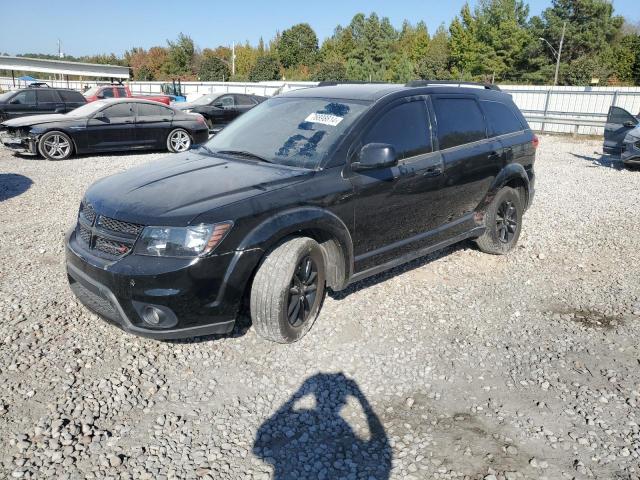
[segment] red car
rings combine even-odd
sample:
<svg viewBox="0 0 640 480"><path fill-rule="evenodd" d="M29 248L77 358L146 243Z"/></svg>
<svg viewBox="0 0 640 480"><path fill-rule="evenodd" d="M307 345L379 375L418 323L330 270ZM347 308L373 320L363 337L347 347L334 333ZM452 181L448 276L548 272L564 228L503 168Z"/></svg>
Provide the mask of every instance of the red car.
<svg viewBox="0 0 640 480"><path fill-rule="evenodd" d="M83 94L88 102L91 102L102 99L117 98L129 98L144 99L159 102L170 106L171 99L169 96L163 95L132 95L128 86L119 84L117 85L109 85L95 86L84 92Z"/></svg>

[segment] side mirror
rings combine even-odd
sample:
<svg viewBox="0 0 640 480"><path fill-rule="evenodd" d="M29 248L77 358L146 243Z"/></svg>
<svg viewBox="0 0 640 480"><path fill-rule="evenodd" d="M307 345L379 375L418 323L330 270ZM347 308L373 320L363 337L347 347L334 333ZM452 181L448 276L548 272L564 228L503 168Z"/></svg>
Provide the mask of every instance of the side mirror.
<svg viewBox="0 0 640 480"><path fill-rule="evenodd" d="M635 122L630 120L626 122L622 125L625 127L631 128L635 128L638 122Z"/></svg>
<svg viewBox="0 0 640 480"><path fill-rule="evenodd" d="M99 112L94 115L93 119L101 121L106 123L110 121L109 120L103 112Z"/></svg>
<svg viewBox="0 0 640 480"><path fill-rule="evenodd" d="M379 143L371 143L362 147L357 161L351 164L352 170L357 171L368 170L392 167L397 164L397 154L394 147L392 145Z"/></svg>

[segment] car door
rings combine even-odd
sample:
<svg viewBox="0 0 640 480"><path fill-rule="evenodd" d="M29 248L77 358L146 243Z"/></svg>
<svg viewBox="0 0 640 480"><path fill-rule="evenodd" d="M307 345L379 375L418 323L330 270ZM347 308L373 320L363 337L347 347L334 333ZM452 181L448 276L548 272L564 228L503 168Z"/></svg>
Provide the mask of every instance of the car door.
<svg viewBox="0 0 640 480"><path fill-rule="evenodd" d="M237 115L236 108L235 95L229 94L220 97L214 102L214 106L218 107L221 111L220 118L220 125L225 125L231 122Z"/></svg>
<svg viewBox="0 0 640 480"><path fill-rule="evenodd" d="M65 105L59 95L55 90L43 89L36 90L37 102L37 107L38 113L43 114L65 113Z"/></svg>
<svg viewBox="0 0 640 480"><path fill-rule="evenodd" d="M394 167L355 172L351 171L349 176L354 188L354 251L356 272L362 272L426 245L433 240L430 235L438 226L439 192L442 186L443 161L440 153L434 150L428 97L407 97L393 102L383 108L365 128L362 135L352 150L351 162L356 161L361 148L368 144L379 143L393 145L398 157L398 164Z"/></svg>
<svg viewBox="0 0 640 480"><path fill-rule="evenodd" d="M107 150L127 150L138 146L136 135L135 122L135 114L132 102L118 102L102 109L87 121L86 134L87 144L88 148L98 151Z"/></svg>
<svg viewBox="0 0 640 480"><path fill-rule="evenodd" d="M36 91L33 89L26 89L20 91L9 100L5 107L5 118L9 119L27 115L33 115L37 114L37 106Z"/></svg>
<svg viewBox="0 0 640 480"><path fill-rule="evenodd" d="M623 108L612 106L609 110L605 127L603 151L609 154L620 154L624 149L623 142L628 132L637 126L640 120Z"/></svg>
<svg viewBox="0 0 640 480"><path fill-rule="evenodd" d="M136 135L138 145L153 148L165 148L168 134L171 128L174 112L169 108L163 106L144 103L136 103Z"/></svg>
<svg viewBox="0 0 640 480"><path fill-rule="evenodd" d="M441 214L445 223L449 223L451 235L461 234L473 225L473 216L476 209L486 195L495 178L505 163L505 153L502 143L495 137L489 138L485 117L474 95L433 95L433 100L439 149L443 155L444 169L444 186L441 199L443 206Z"/></svg>
<svg viewBox="0 0 640 480"><path fill-rule="evenodd" d="M60 96L65 104L65 113L74 110L74 109L86 104L87 102L84 96L78 92L71 90L59 90L58 92Z"/></svg>

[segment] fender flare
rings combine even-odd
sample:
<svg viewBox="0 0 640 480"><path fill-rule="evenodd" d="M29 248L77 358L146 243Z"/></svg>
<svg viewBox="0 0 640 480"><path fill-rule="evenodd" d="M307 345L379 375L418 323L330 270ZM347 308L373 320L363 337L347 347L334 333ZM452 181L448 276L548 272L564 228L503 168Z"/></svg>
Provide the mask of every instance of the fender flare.
<svg viewBox="0 0 640 480"><path fill-rule="evenodd" d="M499 190L511 182L516 181L519 183L523 183L527 194L527 198L524 207L526 209L529 203L530 191L530 183L529 178L525 169L520 163L511 163L502 168L502 169L495 178L487 193L476 209L478 211L484 211L493 200L493 199Z"/></svg>
<svg viewBox="0 0 640 480"><path fill-rule="evenodd" d="M266 252L285 238L297 235L302 232L313 232L319 234L321 238L316 238L323 247L325 258L340 253L343 261L334 266L336 270L326 272L329 279L333 274L333 280L329 285L338 290L346 286L353 272L353 243L349 230L343 221L336 215L328 210L317 207L297 207L280 212L257 225L245 237L235 250L243 250L260 249ZM330 250L337 247L340 252Z"/></svg>

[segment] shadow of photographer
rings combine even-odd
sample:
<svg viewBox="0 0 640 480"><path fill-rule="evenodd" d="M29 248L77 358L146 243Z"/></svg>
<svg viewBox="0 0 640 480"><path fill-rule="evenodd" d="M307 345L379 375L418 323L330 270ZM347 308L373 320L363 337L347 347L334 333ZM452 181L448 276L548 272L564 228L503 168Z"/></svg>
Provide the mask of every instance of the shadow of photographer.
<svg viewBox="0 0 640 480"><path fill-rule="evenodd" d="M328 480L344 478L348 479L387 480L390 475L392 451L382 424L355 381L341 373L333 374L321 373L307 379L293 396L272 416L264 422L258 430L252 453L274 467L273 480L313 479ZM353 406L352 398L360 408L367 421L364 430L368 430L368 440L359 436L342 414L347 405Z"/></svg>

